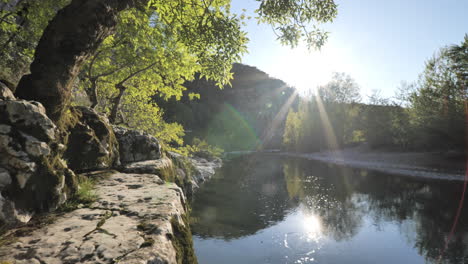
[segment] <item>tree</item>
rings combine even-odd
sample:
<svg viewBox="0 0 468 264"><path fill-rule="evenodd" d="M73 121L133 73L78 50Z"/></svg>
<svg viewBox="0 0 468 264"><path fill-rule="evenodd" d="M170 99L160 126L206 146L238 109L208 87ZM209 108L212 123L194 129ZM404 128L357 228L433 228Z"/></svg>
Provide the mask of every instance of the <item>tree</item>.
<svg viewBox="0 0 468 264"><path fill-rule="evenodd" d="M356 103L361 100L360 93L360 89L358 85L353 78L345 73L334 72L332 76L332 80L324 85L319 87L318 94L324 102L329 103Z"/></svg>
<svg viewBox="0 0 468 264"><path fill-rule="evenodd" d="M47 26L36 48L34 59L30 67L31 74L25 75L20 81L15 92L19 98L39 101L44 105L50 118L55 121L59 120L65 108L69 103L72 87L82 66L90 57L107 37L114 33L117 24L119 12L131 8L145 8L147 1L127 0L105 0L95 1L89 0L85 1L73 0L69 5L60 10Z"/></svg>
<svg viewBox="0 0 468 264"><path fill-rule="evenodd" d="M338 73L334 72L332 78L332 80L318 89L318 95L317 95L324 104L325 110L330 119L332 128L333 128L338 146L340 146L350 141L353 136L353 117L356 113L355 104L361 100L360 93L360 88L352 77L344 73Z"/></svg>
<svg viewBox="0 0 468 264"><path fill-rule="evenodd" d="M450 48L443 48L426 62L425 71L421 74L417 91L413 93L410 99L411 103L411 113L413 122L418 132L418 146L425 148L461 148L464 146L465 130L465 107L468 97L468 92L466 88L466 72L467 66L463 64L468 51L467 38L465 38L465 42L458 46L453 46Z"/></svg>
<svg viewBox="0 0 468 264"><path fill-rule="evenodd" d="M230 12L230 1L226 0L201 1L197 0L169 1L143 0L72 0L70 4L59 11L46 28L36 49L35 58L31 66L31 74L24 76L17 87L16 95L20 98L39 101L44 104L48 113L54 121L59 120L70 99L71 90L83 64L90 59L106 38L112 36L118 39L121 35L115 35L121 12L128 10L139 14L131 17L136 25L155 27L162 33L161 38L173 40L169 46L153 46L154 52L162 48L171 50L172 44L182 46L195 60L203 75L209 79L214 79L222 83L230 78L230 66L225 66L230 62L238 60L241 53L245 51L245 33L240 30L240 18ZM302 38L306 38L310 46L320 47L326 38L326 33L319 30L316 26L309 30L304 26L310 23L318 23L332 21L338 11L333 0L284 1L280 0L270 1L262 0L258 10L259 22L273 25L278 31L280 41L294 46ZM137 70L126 77L139 75L142 71ZM124 78L119 81L122 86L130 79ZM150 20L150 25L146 24L141 18ZM151 68L142 66L145 71ZM129 44L130 50L135 47Z"/></svg>

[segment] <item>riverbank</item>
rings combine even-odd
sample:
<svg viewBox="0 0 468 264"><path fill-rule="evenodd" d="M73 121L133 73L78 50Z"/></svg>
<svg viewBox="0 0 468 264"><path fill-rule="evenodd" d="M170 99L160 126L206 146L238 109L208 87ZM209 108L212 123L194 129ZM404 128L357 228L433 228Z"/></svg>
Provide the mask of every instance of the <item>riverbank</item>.
<svg viewBox="0 0 468 264"><path fill-rule="evenodd" d="M29 263L178 263L196 263L189 223L190 202L186 199L186 195L192 195L199 185L210 178L221 164L219 159L209 161L201 158L188 158L172 153L171 159L165 158L136 163L121 169L126 173L115 171L99 171L86 173L85 177L95 179L94 193L95 201L89 205L79 204L74 210L67 212L60 210L34 219L36 223L8 230L0 239L0 263L24 264ZM182 172L181 162L186 162L186 166L191 166L191 175ZM168 180L168 178L180 183L185 182L182 186Z"/></svg>
<svg viewBox="0 0 468 264"><path fill-rule="evenodd" d="M458 157L451 157L448 153L432 152L396 152L372 150L363 146L350 148L334 151L328 151L313 153L300 153L282 152L277 154L320 161L357 168L368 169L393 174L416 177L462 181L464 181L466 161Z"/></svg>

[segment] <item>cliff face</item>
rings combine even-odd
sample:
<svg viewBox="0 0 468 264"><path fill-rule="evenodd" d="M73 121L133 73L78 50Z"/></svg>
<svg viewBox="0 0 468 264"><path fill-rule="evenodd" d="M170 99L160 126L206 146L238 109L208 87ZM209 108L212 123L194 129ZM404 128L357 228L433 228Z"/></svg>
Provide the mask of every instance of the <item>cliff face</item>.
<svg viewBox="0 0 468 264"><path fill-rule="evenodd" d="M186 157L173 153L163 153L157 139L142 132L111 126L107 120L91 109L80 107L72 107L67 114L67 118L56 125L46 115L43 107L37 102L16 100L7 88L0 85L0 223L4 233L0 241L0 262L13 263L116 263L196 263L187 216L188 210L186 195L191 196L201 183L214 174L214 168L221 166L221 161ZM53 212L69 199L74 200L76 191L80 189L79 179L91 179L96 182L95 191L98 199L91 204L80 204L71 211L60 210L38 218L32 224L26 225L35 214Z"/></svg>

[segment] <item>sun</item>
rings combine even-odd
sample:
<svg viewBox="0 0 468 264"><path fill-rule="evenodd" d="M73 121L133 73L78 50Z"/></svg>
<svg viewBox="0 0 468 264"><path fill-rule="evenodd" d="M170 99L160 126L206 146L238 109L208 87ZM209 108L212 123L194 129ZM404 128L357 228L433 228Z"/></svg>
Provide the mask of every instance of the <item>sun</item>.
<svg viewBox="0 0 468 264"><path fill-rule="evenodd" d="M317 240L321 238L322 236L322 225L320 219L320 218L315 215L307 215L303 217L302 221L302 225L304 232L306 236L309 240Z"/></svg>
<svg viewBox="0 0 468 264"><path fill-rule="evenodd" d="M323 47L320 51L316 50L309 51L305 46L300 46L292 49L288 48L283 48L276 56L276 63L272 70L271 75L283 80L290 85L296 88L299 94L305 95L315 90L317 86L327 83L331 78L333 72L338 71L342 68L338 56L333 47Z"/></svg>

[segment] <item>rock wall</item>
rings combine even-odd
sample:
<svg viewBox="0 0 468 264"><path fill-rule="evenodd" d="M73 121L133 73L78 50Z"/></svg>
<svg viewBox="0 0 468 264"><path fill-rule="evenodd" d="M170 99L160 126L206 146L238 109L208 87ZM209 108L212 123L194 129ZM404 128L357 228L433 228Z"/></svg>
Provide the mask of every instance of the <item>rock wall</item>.
<svg viewBox="0 0 468 264"><path fill-rule="evenodd" d="M16 100L8 89L0 83L0 225L11 225L19 222L24 223L28 222L34 213L54 209L66 200L68 193L73 190L65 188L66 180L74 178L74 173L66 167L66 163L61 157L64 146L58 143L58 130L54 123L46 116L44 107L39 102Z"/></svg>

